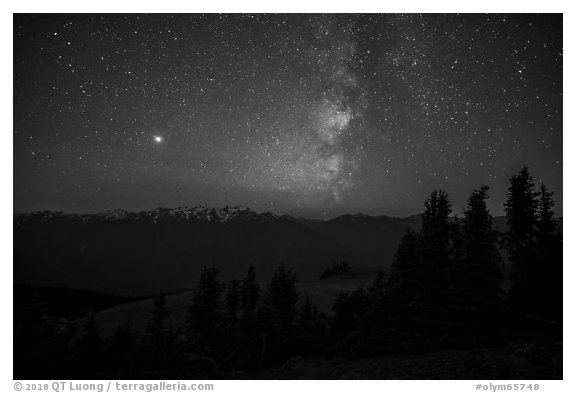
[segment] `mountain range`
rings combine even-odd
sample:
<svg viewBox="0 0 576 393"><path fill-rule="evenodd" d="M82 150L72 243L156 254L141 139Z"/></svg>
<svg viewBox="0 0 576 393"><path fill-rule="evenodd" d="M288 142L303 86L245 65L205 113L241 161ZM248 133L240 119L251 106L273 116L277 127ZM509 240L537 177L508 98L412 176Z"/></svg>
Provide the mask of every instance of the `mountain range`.
<svg viewBox="0 0 576 393"><path fill-rule="evenodd" d="M242 277L250 264L255 265L259 281L265 283L281 262L293 268L301 281L316 280L325 267L335 261L347 261L352 267L388 268L405 229L420 227L420 217L397 218L359 214L341 216L327 221L307 219L269 213L258 213L243 207L208 208L204 207L179 207L137 212L117 210L96 214L71 214L47 211L14 215L14 282L39 286L62 286L99 291L117 295L144 296L163 290L169 292L187 289L195 285L203 266L213 263L220 267L222 280Z"/></svg>

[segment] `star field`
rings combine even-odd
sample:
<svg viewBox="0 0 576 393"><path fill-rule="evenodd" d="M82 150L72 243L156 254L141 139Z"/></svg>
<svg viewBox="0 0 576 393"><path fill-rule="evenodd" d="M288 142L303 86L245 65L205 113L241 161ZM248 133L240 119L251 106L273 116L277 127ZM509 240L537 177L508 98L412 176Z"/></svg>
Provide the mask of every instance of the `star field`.
<svg viewBox="0 0 576 393"><path fill-rule="evenodd" d="M74 212L93 212L119 208L136 210L187 205L244 205L256 210L315 217L358 212L406 216L420 211L423 200L433 188L446 187L457 212L473 189L485 184L491 187L490 209L501 215L509 177L527 164L537 181L544 181L554 194L559 215L562 210L562 15L389 14L349 15L239 15L152 15L14 15L14 210L21 211L53 209Z"/></svg>

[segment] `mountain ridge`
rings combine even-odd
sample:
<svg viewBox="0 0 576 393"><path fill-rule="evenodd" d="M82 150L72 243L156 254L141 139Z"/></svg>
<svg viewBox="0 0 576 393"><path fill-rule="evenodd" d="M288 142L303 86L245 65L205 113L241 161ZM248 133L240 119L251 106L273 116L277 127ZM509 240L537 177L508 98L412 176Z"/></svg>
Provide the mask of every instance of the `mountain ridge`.
<svg viewBox="0 0 576 393"><path fill-rule="evenodd" d="M85 221L91 221L101 219L105 219L110 220L114 219L137 218L157 219L168 216L177 219L204 219L208 221L218 219L222 222L242 216L245 217L254 217L258 216L279 219L285 219L327 222L342 219L355 219L359 218L370 219L377 219L384 218L400 220L418 218L421 214L415 214L405 217L399 217L384 215L370 215L362 213L347 213L328 219L324 219L293 216L289 214L278 214L267 211L261 212L254 211L248 207L242 206L208 207L200 205L196 206L160 207L149 210L132 211L124 209L115 209L94 213L71 213L63 211L53 210L42 210L13 214L14 218L17 222L23 219L29 219L33 218L38 220L58 218L76 218Z"/></svg>
<svg viewBox="0 0 576 393"><path fill-rule="evenodd" d="M267 212L257 213L248 208L227 206L221 209L198 207L160 208L136 213L120 210L85 215L46 211L14 215L14 281L22 284L72 287L130 296L143 296L162 290L170 291L189 287L195 283L203 266L214 263L220 267L223 280L242 277L250 264L256 265L260 282L266 282L280 263L285 263L297 272L301 280L316 279L331 262L347 260L353 267L368 267L385 268L390 264L397 246L406 228L416 228L420 222L415 219L397 219L384 216L375 217L359 214L345 215L326 221L299 218Z"/></svg>
<svg viewBox="0 0 576 393"><path fill-rule="evenodd" d="M418 230L421 226L421 215L415 215L405 218L359 214L346 214L327 220L308 219L270 213L258 213L244 207L228 206L221 209L202 207L157 208L149 211L131 212L121 209L87 215L48 211L14 214L14 283L41 286L64 286L126 296L146 296L162 290L169 291L188 289L196 283L203 266L214 263L221 268L222 281L243 277L249 264L257 268L258 280L264 285L282 262L296 271L301 282L317 279L323 270L334 262L347 262L354 268L373 268L385 270L390 266L402 237L407 229ZM505 217L495 217L494 228L503 232L506 228Z"/></svg>

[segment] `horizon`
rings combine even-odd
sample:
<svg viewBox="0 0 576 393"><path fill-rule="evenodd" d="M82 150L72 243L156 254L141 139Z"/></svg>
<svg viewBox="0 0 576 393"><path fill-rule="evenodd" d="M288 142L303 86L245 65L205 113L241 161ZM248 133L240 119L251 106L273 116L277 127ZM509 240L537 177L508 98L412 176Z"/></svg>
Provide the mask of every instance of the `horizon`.
<svg viewBox="0 0 576 393"><path fill-rule="evenodd" d="M59 212L70 214L91 215L120 210L136 213L155 210L161 208L171 209L205 207L211 209L222 209L226 207L246 208L260 214L269 212L278 215L289 215L295 218L312 219L323 219L330 220L345 215L353 215L362 214L376 217L383 216L403 219L421 214L424 209L424 200L428 197L429 193L423 197L418 209L406 212L396 212L382 208L369 207L365 208L360 207L347 210L330 208L322 210L300 208L300 209L276 207L273 202L267 206L260 206L256 203L252 205L248 204L228 203L217 204L187 203L176 203L171 205L161 204L130 208L126 206L114 207L94 207L90 209L69 209L58 207L49 208L45 207L32 208L25 211L17 211L13 208L13 214L27 214L46 211ZM469 195L458 194L459 198L456 204L453 200L451 192L441 187L436 187L429 191L443 189L448 192L452 209L451 216L462 215ZM504 203L498 204L492 197L493 190L491 186L488 193L487 206L492 216L497 217L505 216ZM562 202L562 192L559 199L556 191L547 187L553 194L554 205L552 209L558 219L563 217ZM542 179L534 180L536 189L543 183ZM506 183L506 188L500 191L507 195L509 184ZM479 185L473 189L479 189Z"/></svg>
<svg viewBox="0 0 576 393"><path fill-rule="evenodd" d="M345 212L338 214L330 215L319 213L321 216L307 216L297 215L285 212L277 212L269 210L259 210L246 206L235 205L217 206L195 205L173 206L175 207L162 206L146 209L127 209L121 208L104 210L89 212L78 212L61 210L47 209L34 210L23 212L13 212L14 215L24 215L44 212L61 213L72 215L95 215L118 211L123 211L136 214L162 209L172 209L189 208L187 209L204 208L214 210L221 210L227 208L237 208L254 212L258 214L265 214L270 213L279 216L287 215L296 219L325 220L330 220L344 216L355 216L362 215L376 218L380 217L384 217L396 219L407 219L422 215L423 211L421 211L406 215L393 215L382 213L366 213L362 211L355 211ZM452 211L449 216L452 217L461 216L464 211L456 212ZM491 214L493 218L506 217L504 212L501 214ZM556 214L556 219L563 219L563 214Z"/></svg>

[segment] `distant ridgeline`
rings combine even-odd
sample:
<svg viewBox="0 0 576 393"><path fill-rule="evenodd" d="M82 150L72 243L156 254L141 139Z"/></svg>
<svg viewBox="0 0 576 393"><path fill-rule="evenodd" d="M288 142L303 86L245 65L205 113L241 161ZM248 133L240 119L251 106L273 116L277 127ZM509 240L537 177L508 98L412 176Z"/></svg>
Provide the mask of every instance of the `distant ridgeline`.
<svg viewBox="0 0 576 393"><path fill-rule="evenodd" d="M219 209L201 207L160 208L137 213L120 210L97 214L69 214L49 211L14 215L14 282L39 286L62 286L85 289L125 296L138 296L154 294L160 290L171 291L189 288L198 277L203 265L214 263L220 267L222 276L226 278L239 277L250 263L258 268L260 281L270 278L277 266L283 262L297 271L300 280L315 280L326 266L336 260L347 260L357 267L387 267L391 263L403 233L408 228L416 229L421 225L418 216L402 219L383 216L346 215L327 221L302 219L268 213L257 213L246 208L230 207Z"/></svg>

